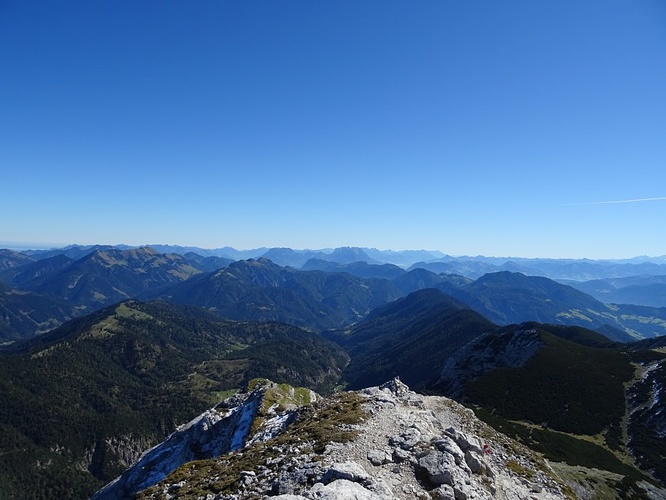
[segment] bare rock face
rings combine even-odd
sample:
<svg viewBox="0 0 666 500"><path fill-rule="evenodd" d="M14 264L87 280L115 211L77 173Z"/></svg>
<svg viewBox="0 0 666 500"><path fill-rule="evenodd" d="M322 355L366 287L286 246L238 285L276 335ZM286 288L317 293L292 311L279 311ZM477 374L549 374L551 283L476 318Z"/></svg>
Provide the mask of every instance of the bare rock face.
<svg viewBox="0 0 666 500"><path fill-rule="evenodd" d="M241 449L249 443L266 441L284 431L296 416L297 402L310 402L316 400L317 395L306 389L300 389L297 394L292 386L285 388L266 380L258 380L255 387L250 390L236 394L203 413L178 429L163 442L143 453L139 459L120 476L96 493L92 498L96 500L106 500L130 498L139 491L155 485L180 466L192 461L214 458ZM246 474L244 483L251 483L254 472ZM173 490L181 489L182 484Z"/></svg>
<svg viewBox="0 0 666 500"><path fill-rule="evenodd" d="M453 487L456 483L461 484L465 482L465 474L461 474L464 470L461 471L455 463L453 455L444 452L436 451L430 451L418 460L418 468L425 472L428 480L433 486L448 485Z"/></svg>
<svg viewBox="0 0 666 500"><path fill-rule="evenodd" d="M598 498L599 484L591 477L589 487L576 479L587 474L591 469L579 471L565 464L548 464L534 452L478 420L472 411L448 398L415 394L397 378L383 385L354 392L344 392L322 399L309 391L265 382L254 390L236 395L186 425L158 447L145 453L142 459L115 481L96 494L95 499L119 498L172 499L241 500L274 498L282 500L491 500L546 500L579 498L586 499ZM641 486L649 499L666 498L666 491L644 482ZM611 487L603 492L604 498L621 498Z"/></svg>
<svg viewBox="0 0 666 500"><path fill-rule="evenodd" d="M471 412L448 398L417 395L395 378L387 384L358 392L366 399L364 405L368 418L359 428L359 434L353 441L330 447L324 455L323 460L346 460L347 464L356 463L368 473L368 478L355 482L372 496L340 496L326 498L439 499L461 500L472 499L547 499L566 498L563 484L559 483L546 464L531 452L481 423ZM507 468L507 462L520 460L529 471L530 478L520 476ZM305 488L298 493L307 498L319 498L314 490ZM515 449L523 452L517 457Z"/></svg>
<svg viewBox="0 0 666 500"><path fill-rule="evenodd" d="M296 410L292 423L273 439L257 442L248 434L241 448L216 458L186 464L154 486L139 493L137 499L206 498L212 500L236 500L266 498L285 500L348 500L430 499L449 500L485 499L530 500L567 498L564 492L566 488L544 461L523 446L496 432L478 420L471 411L447 398L418 395L395 378L386 384L353 393L342 393Z"/></svg>
<svg viewBox="0 0 666 500"><path fill-rule="evenodd" d="M442 369L437 385L444 390L446 394L456 398L461 395L462 389L466 382L501 367L517 367L524 366L537 352L544 345L537 330L518 330L501 335L485 334L473 340L449 358Z"/></svg>

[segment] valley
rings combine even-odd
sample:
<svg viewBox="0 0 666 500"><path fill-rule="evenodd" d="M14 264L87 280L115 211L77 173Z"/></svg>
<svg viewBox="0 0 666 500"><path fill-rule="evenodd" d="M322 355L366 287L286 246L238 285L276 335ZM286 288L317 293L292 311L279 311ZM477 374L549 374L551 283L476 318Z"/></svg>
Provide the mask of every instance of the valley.
<svg viewBox="0 0 666 500"><path fill-rule="evenodd" d="M284 402L287 407L307 405L319 398L377 387L397 377L418 394L454 400L473 410L477 417L545 459L569 468L601 469L619 479L604 481L621 498L651 498L647 492L666 486L664 409L666 310L657 287L666 273L666 263L656 262L557 261L544 259L455 258L421 251L399 253L356 248L315 251L261 249L250 255L228 249L206 252L195 248L91 246L24 252L0 250L0 498L87 498L136 463L144 451L167 439L181 426L219 404L227 396L250 388L258 379L314 391L310 401ZM610 284L631 294L604 295L597 291ZM634 303L603 302L600 297L637 297ZM192 451L187 460L217 460ZM560 481L561 496L571 487Z"/></svg>

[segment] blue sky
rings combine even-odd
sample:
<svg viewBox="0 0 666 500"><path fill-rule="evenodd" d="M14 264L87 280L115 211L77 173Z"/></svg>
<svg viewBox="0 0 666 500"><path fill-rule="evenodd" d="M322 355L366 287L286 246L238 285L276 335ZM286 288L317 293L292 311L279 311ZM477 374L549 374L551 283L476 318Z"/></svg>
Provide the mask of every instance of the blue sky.
<svg viewBox="0 0 666 500"><path fill-rule="evenodd" d="M157 243L245 249L259 247L321 248L343 246L438 250L453 255L616 258L666 253L666 4L658 0L592 0L282 1L65 1L0 0L0 245Z"/></svg>

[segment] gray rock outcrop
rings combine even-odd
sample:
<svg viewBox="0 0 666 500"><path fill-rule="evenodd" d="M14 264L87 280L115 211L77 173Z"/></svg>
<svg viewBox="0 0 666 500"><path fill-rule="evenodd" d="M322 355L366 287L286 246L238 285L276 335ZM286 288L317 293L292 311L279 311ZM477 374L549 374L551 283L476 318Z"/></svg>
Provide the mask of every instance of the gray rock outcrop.
<svg viewBox="0 0 666 500"><path fill-rule="evenodd" d="M215 500L237 500L263 498L276 498L282 500L340 500L451 499L549 500L567 498L563 492L563 486L542 459L517 443L496 432L478 420L471 411L447 398L418 395L396 379L382 386L370 388L355 393L362 403L364 416L359 423L345 425L355 434L352 440L332 441L318 452L312 443L299 439L267 441L265 450L239 451L237 456L209 465L217 471L214 477L198 474L194 465L171 482L169 478L144 493L142 498L179 498L210 490L211 494L200 497ZM225 475L227 468L251 456L260 457L252 465L252 470L245 470L234 476ZM233 488L220 493L216 483L223 480L233 482ZM284 437L298 430L298 421L284 431ZM324 405L317 414L327 413ZM521 476L521 469L529 472Z"/></svg>
<svg viewBox="0 0 666 500"><path fill-rule="evenodd" d="M180 427L163 442L142 454L140 458L120 476L93 495L92 500L119 500L132 497L136 493L161 481L169 474L185 463L217 457L243 448L246 444L268 440L283 431L296 416L296 405L288 404L278 413L276 406L266 408L266 394L278 395L284 403L294 398L293 388L288 388L289 394L279 394L279 385L266 381L252 390L238 393L205 412L186 424ZM316 394L311 391L303 390L309 393L306 398L308 402L316 399ZM262 419L259 426L256 418L261 414ZM176 487L173 491L180 489L181 485ZM252 483L251 478L246 483Z"/></svg>
<svg viewBox="0 0 666 500"><path fill-rule="evenodd" d="M462 388L468 381L479 377L498 368L517 367L525 365L538 351L544 345L537 330L518 330L500 335L484 334L474 339L457 352L448 358L441 371L437 384L447 395L456 398L461 394Z"/></svg>

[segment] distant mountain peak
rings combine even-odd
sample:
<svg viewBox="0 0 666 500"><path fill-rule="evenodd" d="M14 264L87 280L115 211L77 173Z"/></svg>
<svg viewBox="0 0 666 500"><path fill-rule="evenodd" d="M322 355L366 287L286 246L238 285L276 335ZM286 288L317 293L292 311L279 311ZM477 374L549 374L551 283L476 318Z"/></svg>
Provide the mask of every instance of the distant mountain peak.
<svg viewBox="0 0 666 500"><path fill-rule="evenodd" d="M263 269L278 270L284 268L278 265L268 258L264 257L260 257L258 258L252 258L244 260L237 261L230 264L229 267L230 270L237 269Z"/></svg>
<svg viewBox="0 0 666 500"><path fill-rule="evenodd" d="M362 261L370 263L377 263L379 262L371 258L362 248L356 247L338 247L327 258L337 263L346 264Z"/></svg>

